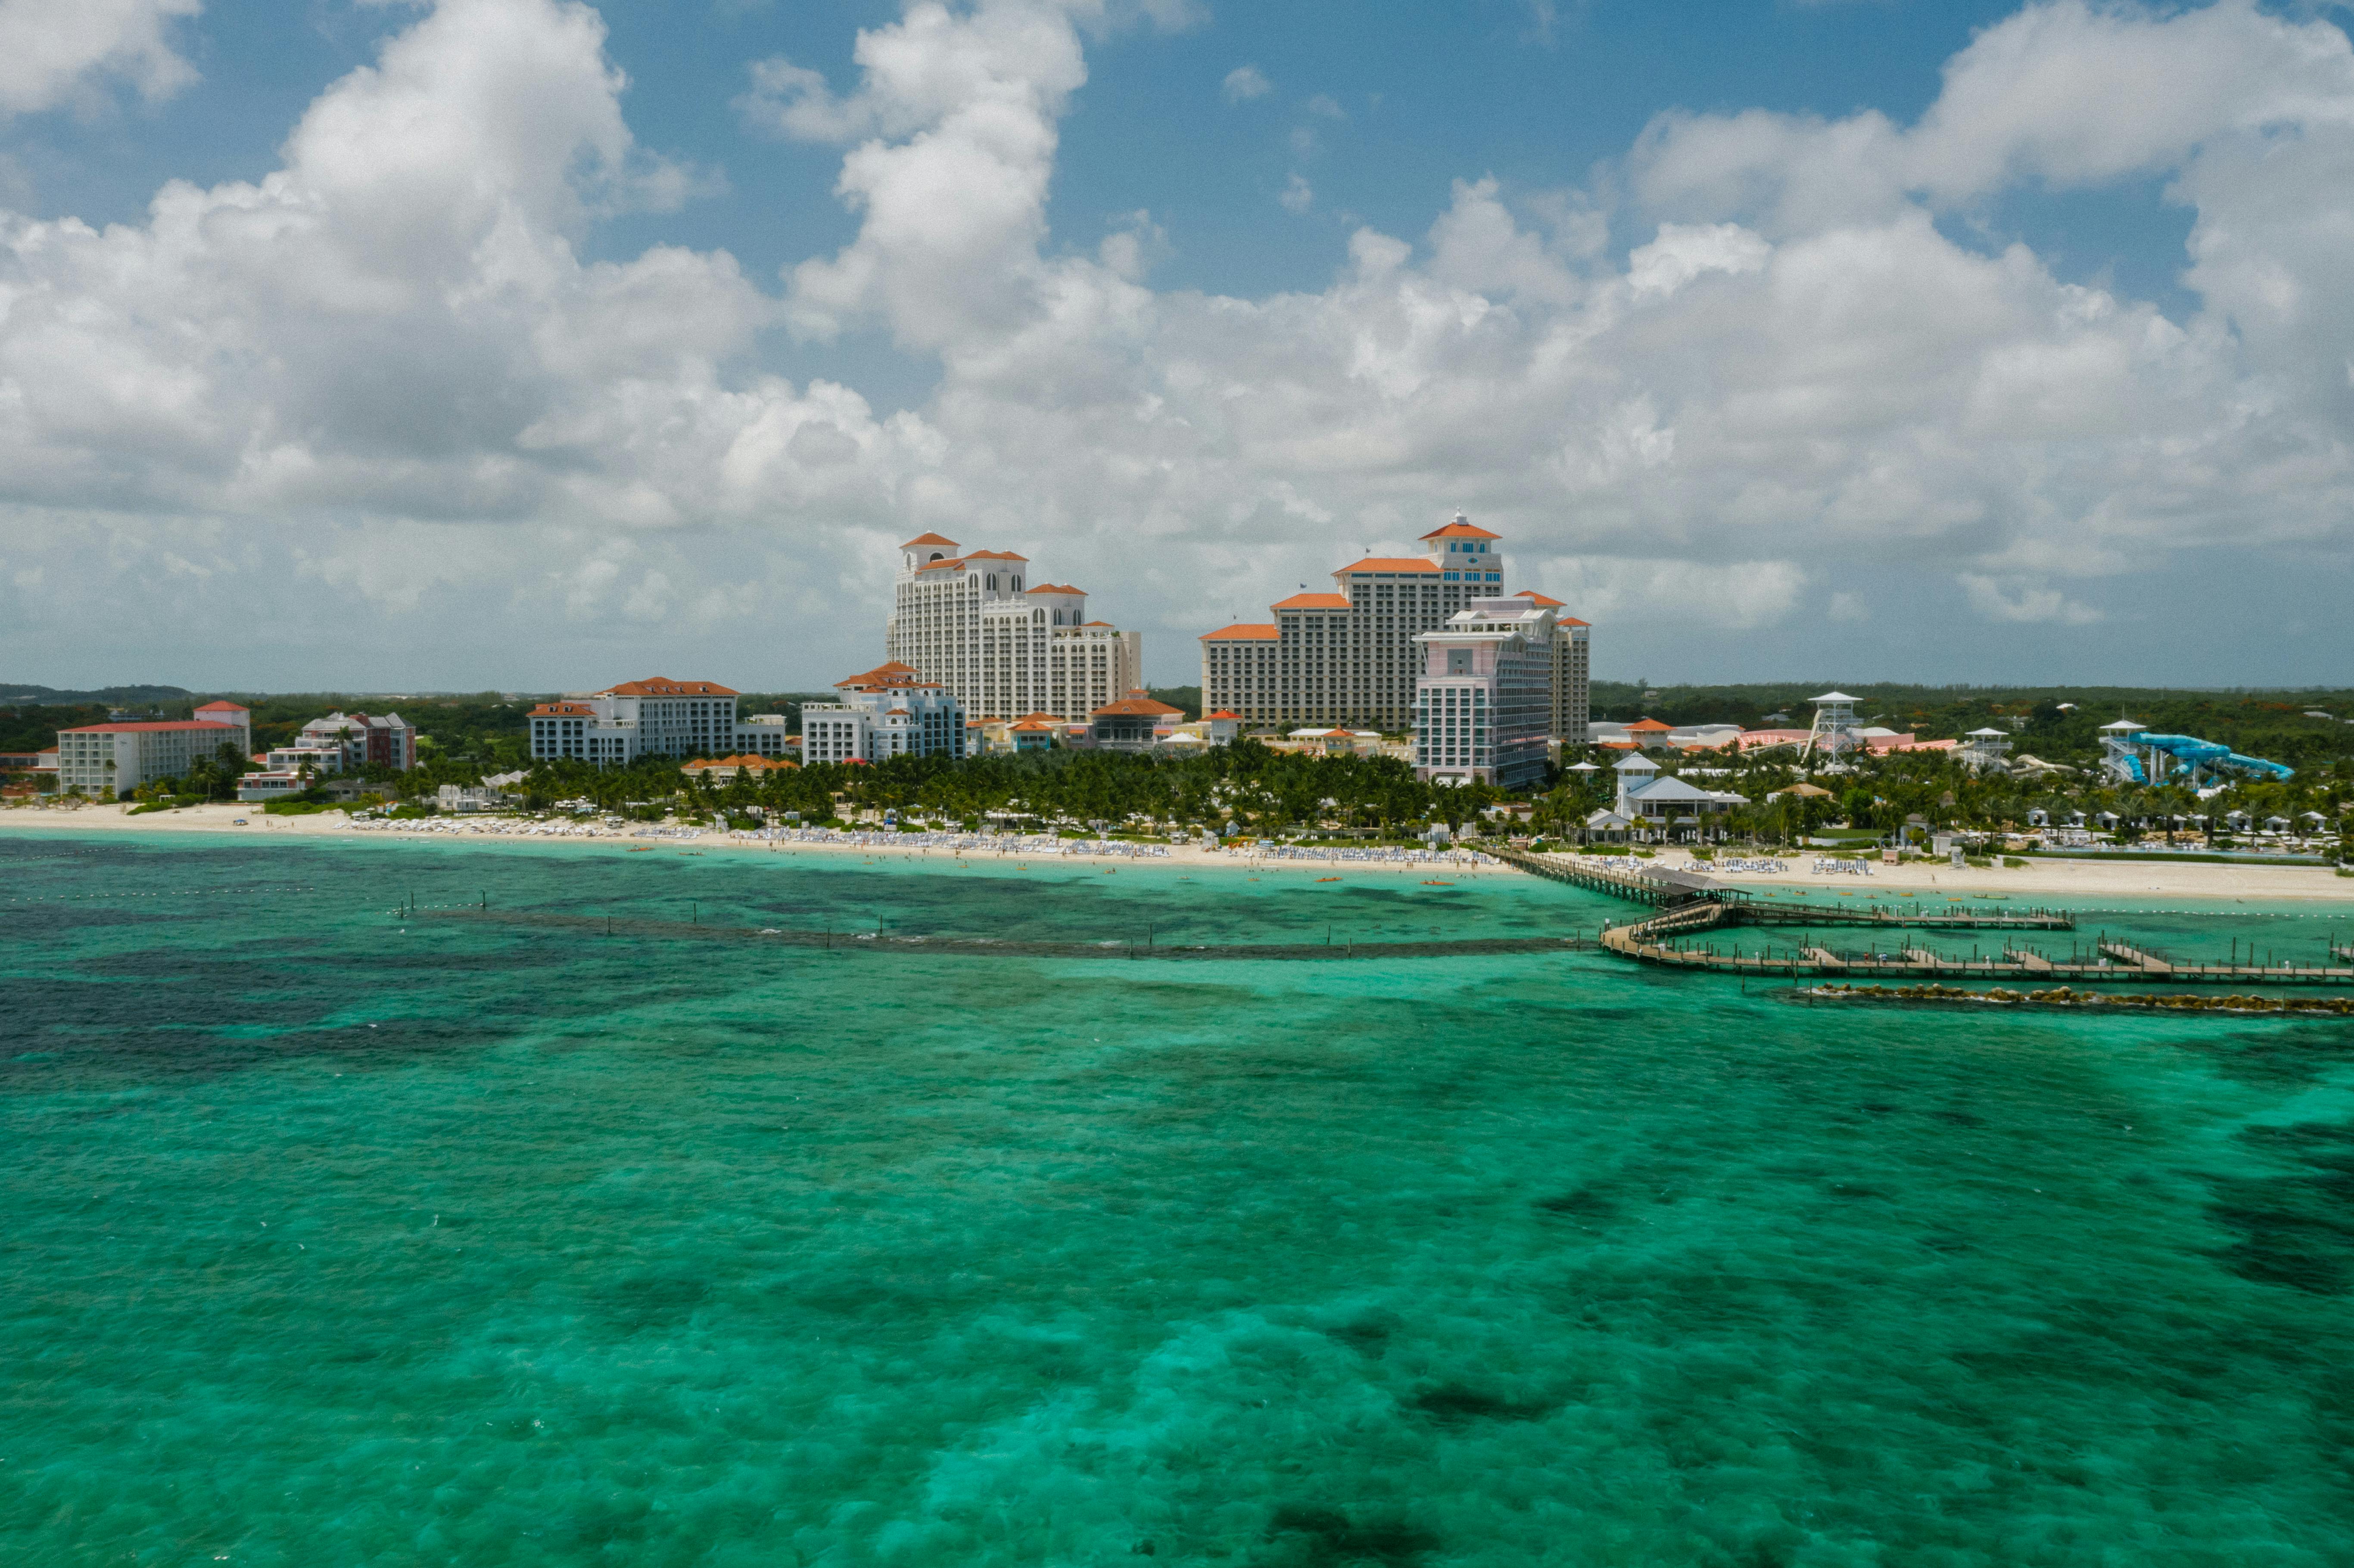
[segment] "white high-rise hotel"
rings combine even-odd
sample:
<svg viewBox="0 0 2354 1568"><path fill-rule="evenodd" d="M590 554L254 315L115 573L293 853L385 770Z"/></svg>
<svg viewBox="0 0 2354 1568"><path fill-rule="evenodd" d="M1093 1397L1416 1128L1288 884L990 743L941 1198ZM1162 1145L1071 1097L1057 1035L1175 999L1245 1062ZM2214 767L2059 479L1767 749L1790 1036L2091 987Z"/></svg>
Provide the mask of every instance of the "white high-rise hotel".
<svg viewBox="0 0 2354 1568"><path fill-rule="evenodd" d="M1274 622L1234 624L1201 637L1204 712L1228 710L1255 726L1336 726L1399 733L1417 727L1416 687L1428 662L1415 640L1447 629L1452 619L1481 603L1504 599L1500 537L1459 515L1423 537L1421 557L1366 557L1331 573L1336 591L1299 593L1271 606ZM1588 623L1566 616L1560 602L1526 590L1511 597L1549 612L1546 728L1553 737L1576 745L1586 741L1589 713Z"/></svg>
<svg viewBox="0 0 2354 1568"><path fill-rule="evenodd" d="M1017 717L1043 712L1077 723L1142 685L1140 633L1087 620L1085 592L1076 588L1048 584L1027 587L1028 561L1017 554L985 550L964 552L956 542L928 532L904 544L886 632L886 657L944 688L970 717Z"/></svg>

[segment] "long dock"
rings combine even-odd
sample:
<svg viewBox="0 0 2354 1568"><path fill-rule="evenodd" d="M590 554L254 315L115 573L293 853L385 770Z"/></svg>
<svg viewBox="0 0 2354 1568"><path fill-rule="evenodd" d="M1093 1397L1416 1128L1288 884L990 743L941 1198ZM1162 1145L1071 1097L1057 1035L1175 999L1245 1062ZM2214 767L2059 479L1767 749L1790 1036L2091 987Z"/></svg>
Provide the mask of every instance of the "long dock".
<svg viewBox="0 0 2354 1568"><path fill-rule="evenodd" d="M2073 950L2063 959L2009 941L1999 953L1947 957L1903 940L1859 953L1803 942L1781 948L1765 942L1745 950L1738 940L1690 941L1743 927L1873 927L1894 930L2073 930L2074 916L2065 910L1930 911L1879 905L1850 907L1764 902L1741 889L1693 874L1662 870L1620 871L1562 857L1506 849L1490 853L1533 874L1653 906L1660 912L1628 925L1606 927L1598 938L1604 949L1638 961L1685 969L1746 976L1925 980L1970 980L2045 986L2080 981L2186 983L2199 985L2354 985L2354 948L2327 943L2329 961L2320 965L2185 962L2100 935L2090 955Z"/></svg>
<svg viewBox="0 0 2354 1568"><path fill-rule="evenodd" d="M1630 873L1576 861L1506 848L1486 852L1500 859L1539 876L1633 901L1667 908L1727 891L1709 879L1663 869Z"/></svg>
<svg viewBox="0 0 2354 1568"><path fill-rule="evenodd" d="M2140 981L2201 985L2354 986L2354 965L2193 963L2165 959L2124 943L2103 938L2095 944L2095 955L2058 958L2013 947L1995 955L1947 956L1908 946L1893 951L1836 952L1820 945L1743 948L1739 944L1681 946L1675 942L1727 925L1722 917L1703 919L1698 914L1722 906L1699 905L1631 925L1606 929L1599 938L1606 951L1663 967L1744 976L1920 981L1969 980L2032 986L2095 981L2109 984Z"/></svg>
<svg viewBox="0 0 2354 1568"><path fill-rule="evenodd" d="M1929 929L2064 930L2074 928L2074 916L2062 910L1938 910L1882 903L1848 906L1763 901L1748 890L1699 875L1663 869L1626 872L1569 858L1500 848L1490 853L1532 874L1668 909L1705 900L1732 910L1731 922L1744 925L1847 926Z"/></svg>

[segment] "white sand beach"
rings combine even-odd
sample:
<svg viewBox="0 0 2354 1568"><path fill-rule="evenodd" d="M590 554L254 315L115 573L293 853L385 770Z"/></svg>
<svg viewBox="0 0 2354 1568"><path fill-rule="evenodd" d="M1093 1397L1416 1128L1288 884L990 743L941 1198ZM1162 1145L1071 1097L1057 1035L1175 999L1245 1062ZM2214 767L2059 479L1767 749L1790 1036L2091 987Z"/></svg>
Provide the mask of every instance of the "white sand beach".
<svg viewBox="0 0 2354 1568"><path fill-rule="evenodd" d="M885 857L952 865L960 861L1044 866L1092 863L1112 870L1147 866L1324 878L1428 869L1450 876L1522 875L1507 866L1271 858L1262 853L1175 844L1148 857L1062 853L1032 856L919 846L776 842L740 840L710 829L693 840L634 838L635 828L603 831L610 836L538 836L510 830L525 825L489 816L358 828L342 812L272 817L255 808L222 804L131 816L122 806L20 807L0 810L0 832L153 834L207 833L293 842L330 839L592 847L616 853L801 854L869 861ZM1936 863L1870 863L1870 875L1814 874L1811 853L1785 855L1783 874L1733 873L1671 849L1648 863L1706 875L1735 887L1802 888L1836 896L1999 895L2104 899L2322 900L2354 903L2354 881L2327 868L2162 862L2035 859L2023 867L1956 868Z"/></svg>
<svg viewBox="0 0 2354 1568"><path fill-rule="evenodd" d="M1438 875L1450 880L1524 874L1512 867L1460 861L1440 863L1277 859L1252 850L1209 850L1192 843L1143 846L1146 854L1077 853L1066 849L1029 854L998 848L960 851L944 846L779 842L741 839L707 828L693 838L636 838L643 823L587 834L535 834L518 831L532 824L488 815L357 826L341 810L298 816L269 816L259 806L207 805L131 816L126 806L92 804L75 807L31 806L0 810L0 832L93 834L208 834L292 843L328 841L403 842L586 849L615 853L809 855L866 862L884 860L1045 870L1087 863L1110 873L1147 868L1346 879L1349 874Z"/></svg>

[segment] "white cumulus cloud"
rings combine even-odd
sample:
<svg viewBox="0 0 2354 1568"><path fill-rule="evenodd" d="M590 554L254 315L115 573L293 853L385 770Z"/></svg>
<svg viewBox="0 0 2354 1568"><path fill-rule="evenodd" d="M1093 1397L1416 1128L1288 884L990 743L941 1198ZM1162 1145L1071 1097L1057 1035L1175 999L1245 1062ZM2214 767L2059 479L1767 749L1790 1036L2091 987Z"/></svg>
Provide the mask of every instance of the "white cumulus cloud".
<svg viewBox="0 0 2354 1568"><path fill-rule="evenodd" d="M1597 647L1744 650L1767 633L1871 651L1879 628L2003 623L2008 638L2062 637L2171 582L2205 587L2214 561L2344 562L2354 551L2354 50L2338 29L2228 1L2198 12L2039 4L1978 35L1921 119L1667 115L1586 185L1522 191L1468 170L1420 233L1357 228L1324 287L1248 299L1149 285L1152 261L1184 242L1141 210L1087 235L1050 233L1047 196L1091 37L1124 17L1085 0L922 0L857 37L850 77L762 61L739 110L762 131L843 147L838 192L858 224L846 244L754 280L726 255L659 245L629 260L583 262L579 245L608 213L677 201L696 181L635 143L596 15L562 0L443 0L314 101L261 180L163 188L142 224L0 218L0 524L11 544L0 642L27 668L97 609L174 582L142 663L102 674L154 678L164 650L397 627L457 662L529 657L550 684L614 677L672 645L762 663L719 678L817 680L877 637L893 542L920 530L1028 553L1148 635L1157 679L1186 674L1193 634L1366 550L1400 551L1457 505L1504 535L1515 575L1598 622ZM2193 216L2180 311L2062 274L2026 245L1976 249L1943 217L2012 188L2156 175ZM781 377L761 357L776 326L811 342L877 333L938 367L920 407L883 417L849 384ZM1297 173L1278 199L1304 211L1315 194Z"/></svg>
<svg viewBox="0 0 2354 1568"><path fill-rule="evenodd" d="M92 88L92 77L119 79L149 101L166 97L196 79L196 70L174 45L175 25L199 13L201 0L0 0L0 112L18 114L53 108Z"/></svg>

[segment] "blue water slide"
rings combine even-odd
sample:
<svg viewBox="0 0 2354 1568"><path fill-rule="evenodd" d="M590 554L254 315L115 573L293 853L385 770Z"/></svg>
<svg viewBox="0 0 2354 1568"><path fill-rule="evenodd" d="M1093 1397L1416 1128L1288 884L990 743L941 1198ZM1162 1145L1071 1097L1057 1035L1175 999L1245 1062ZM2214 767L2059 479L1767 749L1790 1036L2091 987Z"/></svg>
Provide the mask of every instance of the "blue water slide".
<svg viewBox="0 0 2354 1568"><path fill-rule="evenodd" d="M2132 736L2132 745L2165 753L2175 760L2171 774L2188 774L2195 768L2226 768L2246 774L2283 780L2292 778L2295 770L2284 765L2236 753L2224 745L2186 736L2142 732ZM2128 767L2137 782L2144 781L2137 758L2129 758Z"/></svg>
<svg viewBox="0 0 2354 1568"><path fill-rule="evenodd" d="M2279 780L2285 780L2294 777L2296 770L2288 766L2236 753L2228 753L2221 760L2223 764L2255 775Z"/></svg>

